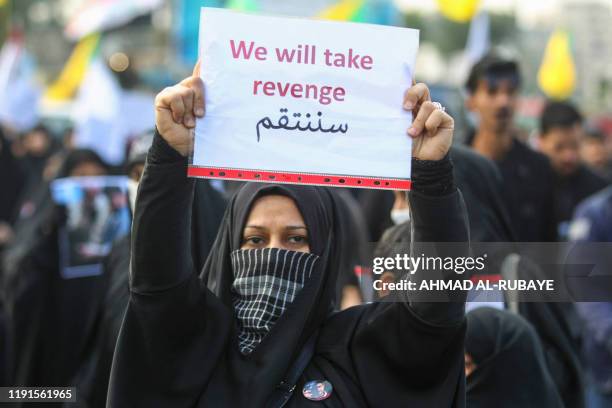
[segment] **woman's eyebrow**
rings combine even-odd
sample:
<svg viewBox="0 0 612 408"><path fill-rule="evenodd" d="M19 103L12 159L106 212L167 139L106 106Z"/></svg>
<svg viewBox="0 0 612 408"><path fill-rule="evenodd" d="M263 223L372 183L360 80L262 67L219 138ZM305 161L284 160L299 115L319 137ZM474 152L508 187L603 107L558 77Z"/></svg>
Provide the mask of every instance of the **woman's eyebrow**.
<svg viewBox="0 0 612 408"><path fill-rule="evenodd" d="M303 225L291 225L284 228L287 230L295 230L302 229L307 230L307 227ZM263 226L255 225L247 225L246 224L245 229L249 228L261 230L267 230L267 228Z"/></svg>
<svg viewBox="0 0 612 408"><path fill-rule="evenodd" d="M295 226L288 226L284 229L291 230L295 230L302 229L307 230L306 226L300 225L302 226L297 226L297 225Z"/></svg>
<svg viewBox="0 0 612 408"><path fill-rule="evenodd" d="M263 230L266 230L266 228L262 226L256 225L247 225L246 224L245 229L248 228Z"/></svg>

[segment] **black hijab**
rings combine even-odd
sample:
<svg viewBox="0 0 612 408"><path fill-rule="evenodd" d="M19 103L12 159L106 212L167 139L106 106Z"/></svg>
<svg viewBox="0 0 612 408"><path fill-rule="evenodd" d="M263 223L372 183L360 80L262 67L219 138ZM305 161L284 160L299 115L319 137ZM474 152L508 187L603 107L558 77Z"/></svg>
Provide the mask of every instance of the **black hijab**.
<svg viewBox="0 0 612 408"><path fill-rule="evenodd" d="M339 267L339 245L342 241L341 232L337 222L338 216L337 203L330 191L321 187L261 184L263 183L248 183L243 186L231 200L226 210L215 243L201 273L201 277L206 285L228 309L233 310L231 287L233 280L233 273L230 260L230 252L240 248L243 228L253 205L258 198L268 195L279 195L291 198L301 213L308 231L311 252L321 257L310 278L267 335L252 353L245 357L239 355L238 350L235 324L230 343L236 352L233 359L250 359L265 376L259 376L259 386L251 391L262 394L253 396L253 401L264 400L283 378L289 365L295 358L307 341L317 330L335 308L335 288Z"/></svg>
<svg viewBox="0 0 612 408"><path fill-rule="evenodd" d="M464 146L455 146L450 150L455 166L455 175L457 184L461 189L466 201L470 222L471 238L473 242L516 242L516 234L509 218L508 211L502 192L503 186L501 174L495 163ZM545 358L554 382L566 406L579 407L583 406L582 376L577 351L575 330L573 330L573 305L560 302L531 302L527 293L519 292L517 312L535 328L544 349ZM541 279L551 279L550 273L534 264L526 256L522 256L516 270L517 278L526 280ZM510 252L517 251L510 244L496 247L496 253L489 249L488 270L493 271L497 268L501 268L501 264Z"/></svg>
<svg viewBox="0 0 612 408"><path fill-rule="evenodd" d="M472 408L484 407L508 408L521 407L557 408L564 406L547 367L542 346L536 333L529 323L516 314L487 307L475 309L466 315L468 324L465 345L466 352L470 355L477 367L467 378L467 407Z"/></svg>
<svg viewBox="0 0 612 408"><path fill-rule="evenodd" d="M340 255L341 262L336 287L336 296L339 306L342 299L344 287L353 286L361 292L360 283L355 271L355 267L365 265L367 261L367 245L369 241L369 235L366 221L358 202L351 194L348 188L335 188L328 190L334 197L338 206L338 212L339 218L338 222L344 240L340 244Z"/></svg>

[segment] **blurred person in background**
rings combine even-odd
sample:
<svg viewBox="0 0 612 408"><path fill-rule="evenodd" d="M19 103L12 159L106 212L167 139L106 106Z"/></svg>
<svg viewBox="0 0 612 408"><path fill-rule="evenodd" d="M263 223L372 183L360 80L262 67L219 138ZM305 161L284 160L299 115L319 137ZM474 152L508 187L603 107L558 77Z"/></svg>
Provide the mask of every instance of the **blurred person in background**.
<svg viewBox="0 0 612 408"><path fill-rule="evenodd" d="M87 335L87 348L82 354L81 365L71 384L75 384L79 391L76 407L105 408L111 367L115 346L123 318L129 299L129 270L131 250L130 246L131 234L118 240L104 262L103 285L100 289L102 300L95 311L95 321ZM208 179L197 179L192 207L192 262L201 269L214 241L227 202L222 194L210 186ZM153 132L147 132L134 139L128 150L125 172L129 178L128 191L131 211L134 212L138 187L145 165L148 151L153 141Z"/></svg>
<svg viewBox="0 0 612 408"><path fill-rule="evenodd" d="M5 244L6 245L13 235L12 226L15 220L16 207L23 190L26 179L26 175L18 160L13 154L10 143L0 128L0 185L2 189L2 193L0 196L0 253Z"/></svg>
<svg viewBox="0 0 612 408"><path fill-rule="evenodd" d="M43 178L43 173L49 159L58 149L60 146L54 139L49 130L44 125L37 125L36 127L22 135L16 144L15 147L20 157L20 162L24 172L27 176L26 183L26 189L30 189L39 185Z"/></svg>
<svg viewBox="0 0 612 408"><path fill-rule="evenodd" d="M564 241L567 237L569 224L575 208L584 199L607 186L606 180L596 174L583 165L580 159L580 143L584 133L582 116L575 106L567 102L548 102L541 115L540 122L540 130L538 142L540 151L548 157L554 171L554 190L555 197L554 206L558 236Z"/></svg>
<svg viewBox="0 0 612 408"><path fill-rule="evenodd" d="M522 293L518 293L518 298L513 298L504 292L487 292L487 301L499 308L514 312L529 322L536 331L544 350L545 361L558 392L566 407L583 407L583 376L579 359L579 349L577 345L580 332L575 326L575 312L573 304L558 302L532 302ZM455 162L455 174L458 186L462 190L469 216L472 242L486 242L511 243L517 240L504 196L505 183L498 167L493 161L463 146L456 146L450 151ZM547 279L546 272L533 263L528 256L517 255L513 244L500 246L496 245L490 247L486 273L495 275L503 279ZM477 303L467 303L468 310L481 306ZM491 275L481 277L486 281Z"/></svg>
<svg viewBox="0 0 612 408"><path fill-rule="evenodd" d="M478 122L473 134L468 136L467 142L474 150L497 163L501 171L503 180L503 198L518 240L522 242L539 242L556 241L557 237L553 209L553 174L546 157L532 150L520 140L513 122L521 83L521 76L517 62L504 59L493 54L488 54L473 66L466 83L467 96L466 107L475 114Z"/></svg>
<svg viewBox="0 0 612 408"><path fill-rule="evenodd" d="M95 305L94 318L88 332L84 334L86 338L86 347L81 356L80 365L71 383L78 388L76 407L105 407L111 365L116 341L129 297L128 278L129 274L130 246L131 236L128 234L115 242L109 254L103 263L102 283L100 287L101 301ZM129 178L128 183L128 196L132 213L135 207L137 188L144 168L147 152L152 142L153 133L147 133L135 139L130 146L125 171Z"/></svg>
<svg viewBox="0 0 612 408"><path fill-rule="evenodd" d="M469 298L477 301L467 303L465 309L469 311L485 305L507 310L519 315L530 323L536 331L544 352L544 359L558 393L563 401L563 406L575 408L583 407L583 375L579 357L579 349L577 345L580 334L575 325L575 313L573 304L560 302L536 302L520 293L515 298L502 291L487 291L485 303L478 302L478 292L471 292ZM454 163L454 174L457 185L463 195L468 214L471 242L511 243L516 240L502 195L503 183L500 172L495 163L470 149L464 146L457 145L451 148L451 157ZM487 267L482 276L474 274L473 278L477 280L488 280L494 277L498 279L547 279L545 273L526 256L520 256L515 252L514 244L485 246L488 250ZM374 257L391 257L408 250L409 241L410 221L406 216L392 218L403 222L387 230L378 244L374 253ZM393 282L400 277L390 272L385 272L377 278L386 283ZM404 200L398 199L394 208L405 208ZM380 291L375 295L382 297L386 296L386 291ZM473 249L479 248L476 243Z"/></svg>
<svg viewBox="0 0 612 408"><path fill-rule="evenodd" d="M606 408L612 406L612 301L606 302L577 302L576 307L583 324L582 354L588 375L587 402L587 408ZM570 228L570 239L575 242L584 243L612 243L612 186L587 199L578 206ZM576 258L572 258L572 263L579 263L589 264L598 263L606 270L599 272L593 269L592 274L597 275L602 272L609 275L611 268L609 261L609 256L597 252L603 250L607 252L607 248L594 245L590 247L578 247L578 251L574 251Z"/></svg>
<svg viewBox="0 0 612 408"><path fill-rule="evenodd" d="M461 191L465 201L470 223L470 236L472 242L509 242L514 241L514 234L501 193L503 186L501 176L498 169L492 161L461 145L455 145L450 148L450 156L454 164L454 175L458 187ZM409 204L401 192L396 192L389 215L393 222L394 226L386 230L379 242L384 246L384 242L393 242L394 230L401 230L400 226L410 222L410 209Z"/></svg>
<svg viewBox="0 0 612 408"><path fill-rule="evenodd" d="M29 219L37 214L38 209L46 205L46 201L49 197L48 184L66 167L65 160L70 150L53 138L49 130L43 126L38 126L31 131L13 142L13 149L16 153L24 177L22 189L14 209L14 221L21 225ZM83 170L77 169L82 174Z"/></svg>
<svg viewBox="0 0 612 408"><path fill-rule="evenodd" d="M608 182L612 182L612 161L608 153L605 142L605 135L600 131L594 128L587 128L580 142L580 155L581 159L590 169L606 179Z"/></svg>
<svg viewBox="0 0 612 408"><path fill-rule="evenodd" d="M520 407L559 408L564 406L547 367L543 348L537 335L531 324L516 314L492 308L482 307L467 313L467 328L465 346L465 368L467 380L467 408L516 408Z"/></svg>
<svg viewBox="0 0 612 408"><path fill-rule="evenodd" d="M3 271L0 292L5 303L8 358L8 384L16 386L32 386L36 385L57 386L68 384L72 378L84 346L81 342L80 332L91 323L90 305L98 301L99 277L64 280L60 275L58 231L62 222L62 217L51 197L48 182L43 182L38 187L39 192L33 195L32 201L24 202L15 225L14 239L7 248L2 258ZM108 168L96 153L90 150L78 149L68 153L56 177L99 176L108 174Z"/></svg>
<svg viewBox="0 0 612 408"><path fill-rule="evenodd" d="M340 208L338 214L340 218L339 224L343 230L342 235L345 239L340 256L340 270L338 276L336 293L336 298L340 300L340 310L344 310L350 307L358 305L362 303L363 299L360 283L355 270L366 263L365 253L368 240L368 234L366 221L359 204L348 189L340 188L330 188L330 193L334 195Z"/></svg>
<svg viewBox="0 0 612 408"><path fill-rule="evenodd" d="M13 237L13 226L15 215L15 209L22 191L25 180L25 176L18 161L14 156L11 149L11 145L0 126L0 186L2 189L0 196L0 257L1 257L5 247ZM6 384L6 369L7 363L6 346L7 348L5 326L4 309L2 297L0 295L0 385ZM0 283L3 275L1 264L0 267Z"/></svg>

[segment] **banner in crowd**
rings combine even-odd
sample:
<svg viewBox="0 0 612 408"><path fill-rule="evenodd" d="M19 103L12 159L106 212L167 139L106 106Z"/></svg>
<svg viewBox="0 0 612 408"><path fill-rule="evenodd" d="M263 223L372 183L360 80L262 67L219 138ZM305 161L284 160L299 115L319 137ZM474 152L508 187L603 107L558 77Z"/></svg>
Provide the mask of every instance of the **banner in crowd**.
<svg viewBox="0 0 612 408"><path fill-rule="evenodd" d="M200 24L201 76L205 84L206 116L197 122L193 155L187 174L197 177L288 183L406 190L410 188L411 140L406 133L411 124L411 114L402 109L403 94L411 86L419 38L418 31L404 28L292 18L259 16L203 7Z"/></svg>
<svg viewBox="0 0 612 408"><path fill-rule="evenodd" d="M80 4L70 16L64 32L67 37L72 40L77 40L94 33L104 31L123 26L139 16L147 14L163 6L164 0L85 0Z"/></svg>
<svg viewBox="0 0 612 408"><path fill-rule="evenodd" d="M65 218L65 222L59 233L59 240L61 271L62 276L66 279L89 276L96 276L102 273L102 260L110 251L114 242L118 239L128 234L131 224L131 215L128 202L127 187L127 177L110 176L108 177L74 177L59 179L52 182L51 189L53 198L63 211Z"/></svg>
<svg viewBox="0 0 612 408"><path fill-rule="evenodd" d="M0 121L3 125L12 129L17 132L25 132L34 127L39 120L39 103L41 90L35 78L35 65L33 59L24 47L24 41L22 35L18 33L13 33L0 49Z"/></svg>

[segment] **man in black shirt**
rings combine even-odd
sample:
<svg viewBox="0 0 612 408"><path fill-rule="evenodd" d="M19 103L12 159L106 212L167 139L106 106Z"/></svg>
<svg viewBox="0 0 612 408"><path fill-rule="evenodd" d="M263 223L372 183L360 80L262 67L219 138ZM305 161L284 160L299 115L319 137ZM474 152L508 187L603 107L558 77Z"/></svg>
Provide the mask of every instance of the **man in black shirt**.
<svg viewBox="0 0 612 408"><path fill-rule="evenodd" d="M513 121L521 80L519 69L516 63L491 54L486 56L473 67L466 85L468 96L466 106L477 115L479 122L478 127L468 141L474 150L496 162L500 169L503 179L503 199L506 204L517 240L525 242L537 242L556 241L556 235L553 209L553 174L546 157L532 150L517 138L517 132L513 125Z"/></svg>
<svg viewBox="0 0 612 408"><path fill-rule="evenodd" d="M556 223L559 237L565 239L567 236L568 224L572 217L575 207L584 199L605 187L607 183L603 178L597 175L581 163L579 154L580 140L584 133L582 125L583 120L582 116L574 106L565 102L549 102L546 106L540 119L540 132L539 143L540 151L549 158L555 174L555 207Z"/></svg>

